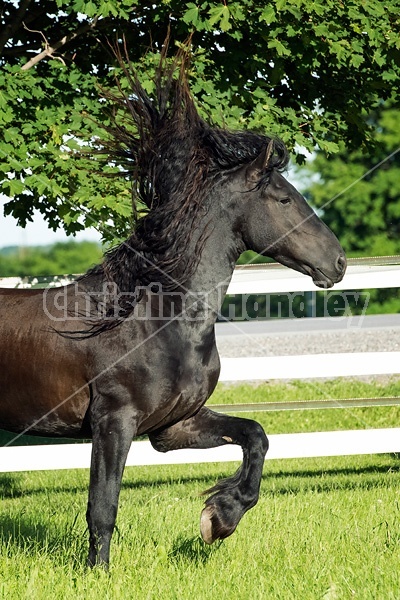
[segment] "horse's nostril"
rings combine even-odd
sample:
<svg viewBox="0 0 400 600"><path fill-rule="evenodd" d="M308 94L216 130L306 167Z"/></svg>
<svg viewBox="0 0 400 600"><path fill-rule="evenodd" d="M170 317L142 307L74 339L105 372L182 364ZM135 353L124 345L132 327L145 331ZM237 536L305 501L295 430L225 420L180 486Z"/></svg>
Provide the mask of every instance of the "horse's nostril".
<svg viewBox="0 0 400 600"><path fill-rule="evenodd" d="M346 268L347 262L345 256L340 254L337 259L336 262L336 267L338 271L342 272Z"/></svg>

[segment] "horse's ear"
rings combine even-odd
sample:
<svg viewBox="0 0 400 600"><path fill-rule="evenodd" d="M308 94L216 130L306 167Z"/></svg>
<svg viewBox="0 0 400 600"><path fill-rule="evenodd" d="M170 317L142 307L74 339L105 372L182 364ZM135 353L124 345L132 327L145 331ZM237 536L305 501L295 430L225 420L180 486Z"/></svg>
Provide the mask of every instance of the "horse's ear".
<svg viewBox="0 0 400 600"><path fill-rule="evenodd" d="M253 161L247 169L246 174L246 179L253 183L258 183L260 179L265 172L267 168L274 151L274 141L271 139L267 145Z"/></svg>

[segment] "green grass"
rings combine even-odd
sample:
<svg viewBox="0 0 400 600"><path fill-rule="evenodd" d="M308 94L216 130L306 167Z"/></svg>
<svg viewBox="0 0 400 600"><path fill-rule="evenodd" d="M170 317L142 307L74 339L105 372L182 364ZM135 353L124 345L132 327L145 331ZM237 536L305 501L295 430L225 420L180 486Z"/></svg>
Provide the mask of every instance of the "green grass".
<svg viewBox="0 0 400 600"><path fill-rule="evenodd" d="M361 397L383 397L400 395L400 376L392 376L394 377L367 381L346 378L330 380L300 381L296 380L285 383L275 383L267 382L254 385L244 384L237 385L219 384L213 394L208 403L213 404L250 403L256 402L329 399Z"/></svg>
<svg viewBox="0 0 400 600"><path fill-rule="evenodd" d="M219 384L208 404L240 404L274 401L340 399L351 398L400 396L400 377L393 377L383 382L375 381L367 382L355 380L345 380L341 379L318 382L311 382L293 381L287 384L277 383L264 383L254 386L248 385L225 385ZM400 406L385 407L343 408L316 410L306 410L274 412L242 413L236 416L255 419L262 424L267 433L271 434L352 429L361 429L391 427L400 426Z"/></svg>
<svg viewBox="0 0 400 600"><path fill-rule="evenodd" d="M83 471L22 474L1 477L2 501L2 542L0 558L0 593L2 598L34 598L38 600L52 598L163 598L167 599L262 598L398 598L400 546L399 503L399 459L388 456L293 461L271 461L266 467L259 504L245 516L234 535L219 545L207 547L198 539L198 516L203 502L197 494L218 478L231 472L234 465L195 465L180 467L128 468L124 478L117 529L112 546L112 566L110 574L85 570L86 540L84 516L88 473Z"/></svg>
<svg viewBox="0 0 400 600"><path fill-rule="evenodd" d="M349 598L398 600L400 585L400 458L390 455L377 455L315 459L266 461L259 504L246 514L234 535L223 542L209 547L199 539L199 516L203 503L200 493L220 478L230 475L237 467L232 463L130 468L125 472L116 531L113 537L110 572L86 570L87 536L85 519L88 479L88 470L79 470L9 474L0 474L0 599L133 599L194 600L229 599L345 599ZM354 423L358 426L396 426L400 423L398 410L391 407L382 409L357 409L355 416L343 410L301 411L293 413L260 413L256 415L270 433L346 427ZM231 402L236 393L252 402L262 390L248 386L233 389L220 386L214 402ZM306 388L302 384L295 399L304 398ZM296 385L287 387L285 399L289 397ZM382 386L381 393L394 394L386 386ZM275 388L272 400L276 400L279 391ZM346 392L354 396L354 388Z"/></svg>

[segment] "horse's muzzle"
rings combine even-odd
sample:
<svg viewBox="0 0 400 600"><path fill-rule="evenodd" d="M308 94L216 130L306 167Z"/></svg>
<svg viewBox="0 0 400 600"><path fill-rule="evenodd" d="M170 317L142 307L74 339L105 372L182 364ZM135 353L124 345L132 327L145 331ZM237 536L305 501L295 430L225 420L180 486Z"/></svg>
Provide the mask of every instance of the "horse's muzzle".
<svg viewBox="0 0 400 600"><path fill-rule="evenodd" d="M347 266L347 262L346 258L344 254L339 254L336 260L334 265L335 269L334 273L330 273L327 269L323 269L318 267L314 269L311 276L315 285L322 288L330 288L336 283L340 282L343 278L346 271Z"/></svg>

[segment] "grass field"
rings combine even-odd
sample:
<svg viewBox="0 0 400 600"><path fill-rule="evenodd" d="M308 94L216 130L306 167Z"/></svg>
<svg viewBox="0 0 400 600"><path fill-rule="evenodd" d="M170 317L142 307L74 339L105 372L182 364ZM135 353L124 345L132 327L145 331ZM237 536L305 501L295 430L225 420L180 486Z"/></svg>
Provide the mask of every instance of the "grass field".
<svg viewBox="0 0 400 600"><path fill-rule="evenodd" d="M205 600L212 599L319 599L330 600L351 598L397 600L400 594L400 457L391 455L274 461L266 462L259 504L244 517L234 535L223 542L210 547L203 544L199 537L199 516L203 501L199 494L218 479L232 474L235 464L221 464L128 468L125 473L116 532L113 540L110 572L86 570L87 536L85 518L88 478L88 470L0 474L1 515L0 580L0 598L15 599L159 599ZM293 413L260 413L256 415L270 433L374 427L399 426L400 408L390 407L346 410L301 411ZM306 383L292 385L219 387L212 401L218 403L287 399L306 399L307 394L317 397L316 391ZM380 386L376 384L326 382L318 386L322 395L336 397L399 394L399 380L393 380Z"/></svg>

